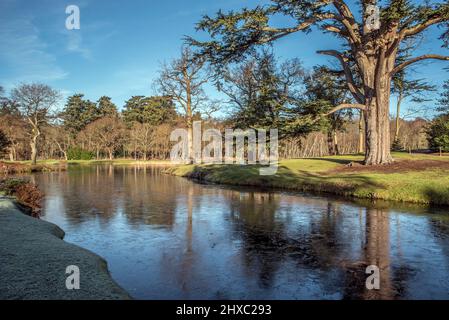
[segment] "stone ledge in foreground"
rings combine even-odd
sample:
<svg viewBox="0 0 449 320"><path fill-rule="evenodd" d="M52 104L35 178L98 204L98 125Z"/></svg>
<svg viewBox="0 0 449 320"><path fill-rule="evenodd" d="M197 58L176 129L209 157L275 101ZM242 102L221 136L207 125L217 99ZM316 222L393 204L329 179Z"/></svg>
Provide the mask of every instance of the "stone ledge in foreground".
<svg viewBox="0 0 449 320"><path fill-rule="evenodd" d="M113 281L109 273L106 261L94 253L62 240L64 236L64 231L54 224L25 215L17 208L11 199L0 196L0 299L91 299L95 300L104 299L130 299L129 295ZM80 290L68 290L65 285L68 274L65 274L66 267L70 265L77 265L80 270Z"/></svg>

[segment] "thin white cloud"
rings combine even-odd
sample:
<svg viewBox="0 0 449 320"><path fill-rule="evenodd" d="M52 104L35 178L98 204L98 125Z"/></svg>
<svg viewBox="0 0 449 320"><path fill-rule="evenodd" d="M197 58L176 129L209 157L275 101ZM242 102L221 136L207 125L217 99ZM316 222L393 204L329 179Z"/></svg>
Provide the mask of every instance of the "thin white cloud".
<svg viewBox="0 0 449 320"><path fill-rule="evenodd" d="M31 18L21 18L13 20L0 20L0 64L6 66L7 79L0 79L5 86L10 86L25 81L29 82L34 81L50 81L65 78L68 74L57 64L55 56L47 50L47 45L42 39L38 30L33 24Z"/></svg>
<svg viewBox="0 0 449 320"><path fill-rule="evenodd" d="M81 20L81 26L80 30L69 30L65 29L61 32L64 36L66 41L65 48L67 52L79 54L83 58L87 60L94 60L96 49L104 43L116 33L112 28L112 24L105 21L98 21L87 23Z"/></svg>
<svg viewBox="0 0 449 320"><path fill-rule="evenodd" d="M79 53L83 58L88 59L88 60L92 58L91 50L83 45L83 40L82 35L79 30L67 30L67 37L68 39L66 49L70 52Z"/></svg>

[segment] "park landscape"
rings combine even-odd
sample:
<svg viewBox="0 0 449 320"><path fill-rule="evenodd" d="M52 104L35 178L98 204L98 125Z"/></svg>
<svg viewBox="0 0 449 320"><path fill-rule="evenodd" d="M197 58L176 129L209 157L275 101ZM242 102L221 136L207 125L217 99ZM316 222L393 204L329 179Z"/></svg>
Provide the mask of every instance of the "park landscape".
<svg viewBox="0 0 449 320"><path fill-rule="evenodd" d="M0 296L7 299L326 299L448 299L449 283L444 276L449 270L449 88L447 44L448 38L449 4L444 1L275 1L254 1L254 6L232 8L196 17L195 32L177 39L177 56L160 63L143 93L127 96L121 105L106 93L95 97L78 92L67 94L44 82L0 83L0 129L1 217L11 239L1 248L5 273ZM266 164L245 162L207 163L194 157L194 124L200 122L203 131L232 129L241 131L278 129L278 142L267 141L266 150L276 150L276 172L262 176L259 169ZM14 224L37 231L35 241L52 238L43 248L59 267L72 262L66 253L58 261L55 247L73 252L90 271L91 287L71 291L65 289L65 277L34 256L22 253L30 240L15 235ZM317 33L339 41L322 43L324 47L312 54L328 59L319 64L299 50L286 59L275 50L285 39L301 34L301 41L313 41ZM18 263L37 264L52 280L55 290L39 287L39 280L31 273L26 282L34 289L25 294L13 283ZM186 131L186 152L183 165L170 160L175 141L169 138L177 128ZM380 270L380 288L365 287L366 268L373 265ZM12 263L5 260L12 249L20 252ZM431 64L437 69L438 77L422 70ZM198 143L203 149L210 141L203 140ZM246 156L249 152L249 143L243 148ZM225 153L222 147L212 155ZM17 210L31 216L24 219ZM64 247L62 237L70 244Z"/></svg>

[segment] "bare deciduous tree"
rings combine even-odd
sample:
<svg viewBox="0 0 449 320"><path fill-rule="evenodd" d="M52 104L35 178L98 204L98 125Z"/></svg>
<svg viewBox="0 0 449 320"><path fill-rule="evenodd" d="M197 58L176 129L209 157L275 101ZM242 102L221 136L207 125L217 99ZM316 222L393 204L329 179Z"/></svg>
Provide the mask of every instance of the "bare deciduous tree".
<svg viewBox="0 0 449 320"><path fill-rule="evenodd" d="M90 144L95 146L98 159L99 151L103 151L107 154L109 159L112 160L116 151L122 146L126 138L126 128L123 122L120 118L111 116L107 116L99 119L91 123L82 131L82 135L90 142Z"/></svg>
<svg viewBox="0 0 449 320"><path fill-rule="evenodd" d="M203 86L208 80L204 72L205 59L196 57L188 47L183 47L181 57L172 61L170 64L164 64L161 71L160 77L155 81L158 88L164 96L168 96L173 99L184 114L188 133L188 139L189 159L193 159L193 119L195 114L207 109L207 99L203 90Z"/></svg>
<svg viewBox="0 0 449 320"><path fill-rule="evenodd" d="M64 127L60 126L49 126L44 129L44 134L51 144L55 145L57 150L59 150L60 154L62 154L65 160L68 160L68 155L67 153L70 146L71 139L71 135L70 134Z"/></svg>
<svg viewBox="0 0 449 320"><path fill-rule="evenodd" d="M59 100L60 96L58 92L47 85L35 83L33 84L23 84L12 90L11 98L18 106L18 108L21 113L27 120L29 127L28 134L30 138L31 158L32 164L36 164L38 149L38 139L41 134L42 126L48 123L54 113L56 105Z"/></svg>
<svg viewBox="0 0 449 320"><path fill-rule="evenodd" d="M156 127L148 123L144 123L134 122L130 130L130 134L131 142L135 147L135 153L139 152L142 156L144 161L147 159L149 147L153 137L154 131Z"/></svg>

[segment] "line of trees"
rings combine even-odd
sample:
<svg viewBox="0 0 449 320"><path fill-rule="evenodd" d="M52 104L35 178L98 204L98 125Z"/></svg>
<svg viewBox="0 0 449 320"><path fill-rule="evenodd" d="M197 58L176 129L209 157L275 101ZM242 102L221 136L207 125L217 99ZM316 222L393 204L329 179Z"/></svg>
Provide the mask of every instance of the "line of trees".
<svg viewBox="0 0 449 320"><path fill-rule="evenodd" d="M62 109L56 107L59 95L54 89L42 84L23 84L12 90L8 99L2 89L0 115L0 149L9 154L9 160L30 159L35 162L38 155L42 158L85 159L94 159L121 157L131 157L135 159L168 159L172 145L169 140L170 132L180 126L191 130L194 119L208 122L202 127L229 128L279 128L281 134L279 155L283 158L310 157L364 152L365 136L363 114L343 109L316 120L316 116L326 112L336 104L341 104L349 99L344 81L339 74L325 66L318 66L308 71L304 69L300 61L296 59L279 62L270 51L264 50L239 64L227 68L221 77L215 83L228 99L221 103L228 111L224 119L214 119L211 115L218 103L208 100L202 87L210 78L196 69L194 76L183 68L193 57L190 51L183 50L180 58L169 65L164 65L155 86L165 95L153 96L134 96L128 99L120 112L108 96L102 96L95 102L85 99L83 94L75 94L68 97ZM429 146L437 150L446 150L447 111L449 83L447 83L439 103L440 116L431 123L421 118L406 120L399 117L390 121L390 130L396 130L394 147L399 150L425 149ZM420 90L420 97L425 101L425 90ZM425 134L429 135L429 145Z"/></svg>

